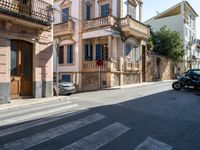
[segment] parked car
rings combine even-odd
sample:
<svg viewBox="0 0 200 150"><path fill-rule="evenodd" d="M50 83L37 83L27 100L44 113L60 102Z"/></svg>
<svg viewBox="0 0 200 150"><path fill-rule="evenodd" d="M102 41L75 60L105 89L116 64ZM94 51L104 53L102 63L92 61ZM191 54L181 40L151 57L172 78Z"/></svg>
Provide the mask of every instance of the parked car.
<svg viewBox="0 0 200 150"><path fill-rule="evenodd" d="M184 77L179 77L177 82L176 80L172 85L173 89L176 90L180 90L184 87L192 87L196 89L200 88L200 69L191 69L186 72Z"/></svg>
<svg viewBox="0 0 200 150"><path fill-rule="evenodd" d="M73 83L64 81L59 81L58 86L58 90L57 87L56 82L54 82L54 95L58 94L57 93L57 91L59 95L70 95L74 93L75 93L75 85Z"/></svg>

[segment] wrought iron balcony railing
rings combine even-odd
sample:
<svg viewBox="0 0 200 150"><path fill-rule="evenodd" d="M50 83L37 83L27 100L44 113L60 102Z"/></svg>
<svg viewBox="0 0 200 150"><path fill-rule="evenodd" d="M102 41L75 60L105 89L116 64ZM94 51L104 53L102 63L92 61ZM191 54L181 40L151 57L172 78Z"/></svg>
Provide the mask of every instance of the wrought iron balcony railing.
<svg viewBox="0 0 200 150"><path fill-rule="evenodd" d="M47 26L51 24L52 17L51 12L52 5L42 0L0 0L0 13L1 13L28 20L34 22L36 22L40 24L45 25Z"/></svg>

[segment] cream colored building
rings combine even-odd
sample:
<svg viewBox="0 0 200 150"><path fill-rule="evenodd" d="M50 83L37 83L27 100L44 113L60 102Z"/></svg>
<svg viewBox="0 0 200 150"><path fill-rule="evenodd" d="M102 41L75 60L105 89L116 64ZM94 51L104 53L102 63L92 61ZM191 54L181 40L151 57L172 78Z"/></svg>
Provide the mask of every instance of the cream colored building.
<svg viewBox="0 0 200 150"><path fill-rule="evenodd" d="M192 58L196 57L196 52L195 54L196 48L196 17L198 17L198 15L194 9L192 7L187 1L182 1L176 5L153 17L146 21L145 24L150 25L153 31L159 31L161 27L166 26L171 30L179 33L180 37L183 41L185 50L184 62L178 65L179 69L178 70L182 72L190 68L196 68L196 63L194 59Z"/></svg>
<svg viewBox="0 0 200 150"><path fill-rule="evenodd" d="M104 88L137 83L141 82L145 80L145 63L143 57L145 55L146 47L146 43L149 33L149 28L145 25L141 23L142 19L142 0L84 0L59 0L54 3L54 8L57 10L55 14L54 37L55 43L59 43L59 68L58 66L60 80L65 80L73 82L77 85L78 90L96 90L100 88ZM97 65L102 63L101 68Z"/></svg>
<svg viewBox="0 0 200 150"><path fill-rule="evenodd" d="M29 97L47 97L52 96L53 63L53 39L51 21L52 23L52 8L53 0L2 0L0 2L0 103L5 103L14 98Z"/></svg>

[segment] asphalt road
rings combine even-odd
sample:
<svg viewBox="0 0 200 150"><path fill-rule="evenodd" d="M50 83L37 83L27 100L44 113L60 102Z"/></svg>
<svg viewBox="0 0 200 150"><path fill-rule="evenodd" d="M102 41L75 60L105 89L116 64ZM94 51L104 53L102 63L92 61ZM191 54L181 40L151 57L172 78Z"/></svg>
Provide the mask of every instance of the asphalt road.
<svg viewBox="0 0 200 150"><path fill-rule="evenodd" d="M172 150L200 150L200 91L185 90L179 91L172 90L170 81L164 83L160 83L132 88L112 90L107 90L83 93L72 95L69 99L63 100L57 100L40 104L36 104L29 106L0 111L0 150L19 150L23 149L36 150L97 150Z"/></svg>

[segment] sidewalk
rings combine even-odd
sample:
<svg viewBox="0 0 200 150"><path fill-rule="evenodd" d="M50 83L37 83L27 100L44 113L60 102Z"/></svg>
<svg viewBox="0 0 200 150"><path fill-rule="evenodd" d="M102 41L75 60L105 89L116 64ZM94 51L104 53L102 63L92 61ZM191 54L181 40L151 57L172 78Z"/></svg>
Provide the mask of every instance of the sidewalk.
<svg viewBox="0 0 200 150"><path fill-rule="evenodd" d="M11 102L6 104L1 104L0 107L0 111L3 110L15 108L26 106L37 104L45 103L47 102L54 101L58 101L67 100L71 98L67 96L55 96L53 97L43 98L39 98L23 99L11 100ZM168 80L164 81L150 82L148 82L140 83L128 85L120 86L110 88L102 89L104 90L108 90L123 89L137 87L147 86L161 83L169 83L175 81L173 80Z"/></svg>
<svg viewBox="0 0 200 150"><path fill-rule="evenodd" d="M162 83L169 83L174 81L176 80L165 80L163 81L150 82L146 82L134 84L127 85L119 86L108 88L104 89L107 90L122 89L137 87L139 87L151 85Z"/></svg>
<svg viewBox="0 0 200 150"><path fill-rule="evenodd" d="M55 97L41 98L37 98L23 99L11 100L10 103L5 104L1 104L0 106L0 110L3 110L15 108L26 106L28 106L36 104L44 103L52 101L57 101L66 100L70 98L66 96L53 96Z"/></svg>

